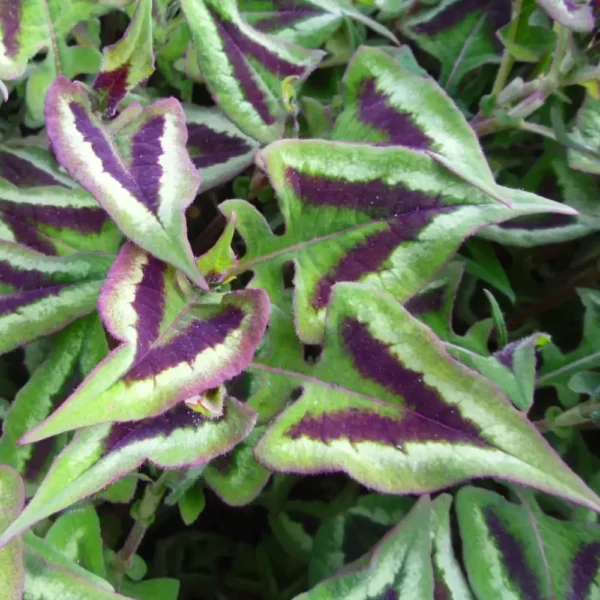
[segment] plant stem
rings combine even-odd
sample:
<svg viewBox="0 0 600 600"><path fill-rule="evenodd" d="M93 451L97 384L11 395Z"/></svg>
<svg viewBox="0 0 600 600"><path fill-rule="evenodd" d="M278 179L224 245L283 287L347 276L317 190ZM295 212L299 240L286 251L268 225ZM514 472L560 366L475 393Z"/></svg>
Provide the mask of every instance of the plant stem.
<svg viewBox="0 0 600 600"><path fill-rule="evenodd" d="M169 474L169 471L164 471L156 481L146 487L141 501L139 506L137 518L123 546L116 555L114 566L117 573L117 578L118 588L120 588L124 573L128 570L148 528L152 522L155 514L167 489L166 481Z"/></svg>
<svg viewBox="0 0 600 600"><path fill-rule="evenodd" d="M536 423L536 427L541 431L551 431L555 429L567 427L572 427L588 423L593 419L593 415L600 410L600 402L593 400L578 405L564 412L549 422L545 419Z"/></svg>
<svg viewBox="0 0 600 600"><path fill-rule="evenodd" d="M558 34L557 44L554 52L549 74L549 76L553 82L558 82L560 75L560 69L566 53L568 49L569 35L569 30L556 22L557 36Z"/></svg>
<svg viewBox="0 0 600 600"><path fill-rule="evenodd" d="M497 96L504 88L505 86L515 61L513 56L507 47L505 47L500 66L497 72L495 80L492 89L492 94ZM516 37L518 21L522 8L523 0L516 0L513 7L511 22L508 38L509 42L514 42Z"/></svg>

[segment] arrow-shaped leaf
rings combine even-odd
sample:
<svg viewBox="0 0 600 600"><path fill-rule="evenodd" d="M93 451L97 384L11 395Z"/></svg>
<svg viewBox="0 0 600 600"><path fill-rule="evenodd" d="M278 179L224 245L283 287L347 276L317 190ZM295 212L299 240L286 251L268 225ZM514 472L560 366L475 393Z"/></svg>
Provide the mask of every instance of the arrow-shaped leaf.
<svg viewBox="0 0 600 600"><path fill-rule="evenodd" d="M98 423L131 421L155 416L181 402L194 400L204 392L239 374L251 360L264 332L268 318L269 304L266 294L259 290L248 290L224 294L203 294L193 289L181 290L182 281L174 269L130 243L123 247L100 294L99 308L104 324L113 337L122 342L86 379L56 412L21 439L28 443L84 426Z"/></svg>
<svg viewBox="0 0 600 600"><path fill-rule="evenodd" d="M258 460L270 470L303 473L343 471L369 487L389 493L423 493L442 488L473 477L496 477L519 481L600 511L600 500L555 454L534 427L515 410L494 384L452 359L433 332L414 318L391 297L356 284L338 284L334 290L328 314L326 339L322 356L315 367L296 371L274 368L255 360L249 372L270 376L275 381L284 378L296 381L303 394L275 420L255 450Z"/></svg>
<svg viewBox="0 0 600 600"><path fill-rule="evenodd" d="M183 110L175 99L159 100L144 109L131 109L127 122L115 135L92 111L90 102L82 86L59 76L53 83L48 93L46 104L48 134L58 159L72 177L90 192L115 221L124 234L138 245L181 270L195 283L201 287L207 286L195 263L187 238L184 211L194 198L199 184L197 173L186 151L187 134Z"/></svg>

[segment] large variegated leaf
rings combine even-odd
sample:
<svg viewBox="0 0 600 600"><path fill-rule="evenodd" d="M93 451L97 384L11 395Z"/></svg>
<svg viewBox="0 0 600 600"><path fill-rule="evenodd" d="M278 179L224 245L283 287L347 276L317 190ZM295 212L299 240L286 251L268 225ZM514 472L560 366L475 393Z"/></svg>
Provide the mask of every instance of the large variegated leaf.
<svg viewBox="0 0 600 600"><path fill-rule="evenodd" d="M205 81L217 103L227 116L247 134L262 142L272 142L282 136L286 113L282 100L282 84L284 79L291 77L302 80L317 66L323 56L323 52L290 45L256 30L243 21L238 11L235 0L181 0L191 30L200 68Z"/></svg>
<svg viewBox="0 0 600 600"><path fill-rule="evenodd" d="M242 132L216 107L207 108L190 105L183 105L186 116L188 133L188 141L187 148L194 166L198 169L201 181L199 191L203 191L231 180L243 170L251 164L260 145L256 141Z"/></svg>
<svg viewBox="0 0 600 600"><path fill-rule="evenodd" d="M584 0L580 2L571 0L537 0L537 2L548 14L552 18L571 30L581 32L587 32L592 31L595 25L594 10L594 4L593 0Z"/></svg>
<svg viewBox="0 0 600 600"><path fill-rule="evenodd" d="M99 291L114 257L98 253L75 252L65 256L47 256L18 244L0 241L0 353L13 349L36 338L58 330L81 316L91 312L95 307Z"/></svg>
<svg viewBox="0 0 600 600"><path fill-rule="evenodd" d="M21 515L0 538L0 547L38 521L75 503L103 489L127 473L136 469L147 460L162 468L178 468L205 463L215 457L228 451L249 434L256 418L252 411L234 399L226 399L222 417L214 420L203 417L198 411L181 404L158 416L130 423L105 424L81 429L70 444L58 455L46 477Z"/></svg>
<svg viewBox="0 0 600 600"><path fill-rule="evenodd" d="M91 196L77 187L75 183L57 169L48 152L35 147L23 148L3 146L0 150L0 239L17 242L45 254L64 254L77 250L116 252L122 235L108 216Z"/></svg>
<svg viewBox="0 0 600 600"><path fill-rule="evenodd" d="M296 324L301 340L311 343L322 340L324 314L333 286L339 281L358 281L377 289L385 289L402 300L408 299L447 261L467 236L484 226L520 215L544 212L573 212L568 208L526 192L504 188L477 178L477 186L470 184L440 164L445 158L414 149L310 140L286 140L272 144L259 153L259 162L267 172L277 195L286 226L284 235L275 235L259 212L245 201L235 200L224 202L220 209L228 216L235 212L239 231L249 250L230 274L254 271L252 286L264 288L276 303L283 290L282 267L289 262L294 262ZM495 198L514 203L511 209Z"/></svg>
<svg viewBox="0 0 600 600"><path fill-rule="evenodd" d="M457 509L466 565L472 587L479 599L500 598L519 600L579 600L595 598L600 594L600 525L593 523L560 521L543 514L527 494L521 494L522 506L516 505L489 491L465 486L457 494Z"/></svg>
<svg viewBox="0 0 600 600"><path fill-rule="evenodd" d="M111 46L104 48L102 64L93 86L100 96L100 105L108 115L114 115L119 104L129 91L149 77L154 72L153 40L152 35L152 0L138 0L136 9L129 25L121 40Z"/></svg>
<svg viewBox="0 0 600 600"><path fill-rule="evenodd" d="M115 221L126 236L144 249L181 270L201 288L206 285L195 263L187 238L184 211L193 200L199 185L198 176L186 150L187 134L183 110L175 99L159 100L144 109L133 107L125 124L115 133L92 112L89 100L82 86L61 77L55 80L48 94L46 105L48 134L59 161L74 179L90 192Z"/></svg>
<svg viewBox="0 0 600 600"><path fill-rule="evenodd" d="M0 551L0 589L5 600L23 600L25 574L24 569L23 548L22 539L14 539L11 543L3 547ZM19 515L25 502L25 491L23 483L18 473L10 467L5 465L0 465L0 531L5 531Z"/></svg>
<svg viewBox="0 0 600 600"><path fill-rule="evenodd" d="M495 385L451 358L433 332L414 318L391 297L358 284L337 284L329 308L325 346L321 358L313 368L287 370L284 366L272 367L257 360L251 364L250 372L269 377L276 387L278 379L294 380L303 394L273 422L254 452L258 460L270 470L303 473L343 471L367 486L390 493L422 493L442 488L473 477L496 477L519 481L600 511L600 500L556 455L533 426L516 411Z"/></svg>
<svg viewBox="0 0 600 600"><path fill-rule="evenodd" d="M22 439L31 442L84 426L98 423L131 421L155 416L182 402L194 402L204 392L239 374L251 360L264 332L268 318L269 302L265 293L259 290L248 290L223 294L205 294L185 285L174 269L129 242L124 247L109 274L99 299L99 310L106 327L113 337L122 342L85 380L56 412Z"/></svg>

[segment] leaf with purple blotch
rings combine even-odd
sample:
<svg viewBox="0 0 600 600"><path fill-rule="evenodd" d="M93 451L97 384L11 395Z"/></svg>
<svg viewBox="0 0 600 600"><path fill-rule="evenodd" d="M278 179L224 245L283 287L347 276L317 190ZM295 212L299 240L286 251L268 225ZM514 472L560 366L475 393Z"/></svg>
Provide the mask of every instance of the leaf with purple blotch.
<svg viewBox="0 0 600 600"><path fill-rule="evenodd" d="M600 512L600 499L557 456L533 425L514 409L502 392L488 380L454 360L431 330L414 318L392 297L358 284L339 283L334 289L328 313L325 344L321 357L314 367L303 372L271 367L256 360L249 366L249 372L294 380L301 391L300 398L276 418L256 448L255 455L261 464L274 471L301 473L344 472L368 487L388 493L425 493L443 488L474 477L494 477L518 481Z"/></svg>
<svg viewBox="0 0 600 600"><path fill-rule="evenodd" d="M57 451L58 440L45 440L36 444L20 446L17 441L30 429L38 425L71 394L77 385L108 352L104 331L97 314L93 314L76 321L51 338L51 344L44 359L33 371L26 384L20 389L3 421L2 437L0 439L0 462L12 466L20 472L28 484L38 482L49 466L49 462Z"/></svg>
<svg viewBox="0 0 600 600"><path fill-rule="evenodd" d="M161 468L172 469L203 464L230 450L250 433L257 417L250 409L233 399L227 398L223 417L215 420L204 418L197 412L182 403L157 416L133 422L96 425L80 429L71 442L54 461L52 467L21 515L0 537L0 547L40 520L72 505L76 502L100 491L148 461Z"/></svg>
<svg viewBox="0 0 600 600"><path fill-rule="evenodd" d="M465 76L475 68L491 63L499 63L502 45L496 36L496 31L510 22L511 14L511 0L443 0L433 5L421 3L419 9L403 20L401 31L420 48L439 60L441 68L439 83L451 92L455 92Z"/></svg>
<svg viewBox="0 0 600 600"><path fill-rule="evenodd" d="M253 501L267 484L271 474L268 470L257 463L253 455L254 447L265 431L265 427L256 427L250 435L229 453L215 459L209 463L203 474L206 482L211 488L223 501L231 506L243 506Z"/></svg>
<svg viewBox="0 0 600 600"><path fill-rule="evenodd" d="M580 401L579 394L570 389L569 383L573 375L579 372L600 367L600 294L598 290L582 288L577 291L585 309L582 338L577 348L564 353L560 347L553 343L547 344L541 351L542 364L536 383L536 388L541 388L551 386L555 388L561 402L568 409Z"/></svg>
<svg viewBox="0 0 600 600"><path fill-rule="evenodd" d="M16 147L2 146L0 150L0 239L20 243L45 254L66 254L76 250L97 251L116 254L122 237L117 227L92 197L57 169L48 152L36 147Z"/></svg>
<svg viewBox="0 0 600 600"><path fill-rule="evenodd" d="M242 171L252 164L255 155L260 145L253 139L242 132L216 107L209 108L190 105L184 105L187 123L188 135L187 147L190 157L200 176L200 192L204 191L231 180Z"/></svg>
<svg viewBox="0 0 600 600"><path fill-rule="evenodd" d="M4 353L39 337L59 330L81 316L94 311L99 292L114 257L100 253L76 252L63 256L48 256L14 243L0 241L0 353Z"/></svg>
<svg viewBox="0 0 600 600"><path fill-rule="evenodd" d="M578 150L569 148L567 151L569 166L574 169L596 175L600 175L600 99L594 97L591 93L587 93L586 97L582 105L578 111L573 136L574 140L582 146L590 149L590 154L585 154Z"/></svg>
<svg viewBox="0 0 600 600"><path fill-rule="evenodd" d="M262 33L244 22L238 11L235 0L182 0L182 6L191 30L200 68L207 86L221 109L242 131L265 144L282 137L286 115L282 97L282 82L289 76L301 81L315 68L324 56L323 52L291 45L276 38Z"/></svg>
<svg viewBox="0 0 600 600"><path fill-rule="evenodd" d="M99 71L93 85L98 97L101 109L109 116L113 116L116 112L118 106L123 99L133 88L147 79L154 72L154 63L152 29L152 0L138 0L136 8L129 25L122 38L114 44L103 49L103 56Z"/></svg>
<svg viewBox="0 0 600 600"><path fill-rule="evenodd" d="M23 541L18 538L12 540L9 544L0 549L0 589L5 600L19 600L23 599L25 574L23 554ZM0 531L5 531L21 512L25 501L25 488L19 473L7 465L0 465Z"/></svg>
<svg viewBox="0 0 600 600"><path fill-rule="evenodd" d="M186 150L187 135L184 113L178 101L172 98L159 100L144 108L131 106L126 120L116 132L92 112L89 99L82 85L59 76L52 85L46 99L47 131L57 158L71 176L90 192L114 220L124 234L142 248L181 270L199 287L207 286L195 263L187 237L184 211L195 197L200 180Z"/></svg>
<svg viewBox="0 0 600 600"><path fill-rule="evenodd" d="M430 556L431 552L431 501L429 496L423 496L415 505L409 514L377 544L369 554L345 567L337 574L319 584L307 592L296 597L295 600L337 600L343 598L358 600L369 600L377 597L386 600L397 600L402 597L412 600L433 598L434 590L433 570Z"/></svg>
<svg viewBox="0 0 600 600"><path fill-rule="evenodd" d="M550 17L564 26L573 31L582 32L588 32L593 30L595 25L594 9L592 0L584 0L581 2L578 0L537 0L537 4L543 8Z"/></svg>
<svg viewBox="0 0 600 600"><path fill-rule="evenodd" d="M470 583L478 598L513 598L517 600L577 600L597 597L600 591L600 525L590 522L568 522L552 518L542 513L528 494L519 493L521 505L513 504L497 494L480 488L465 487L458 491L456 502L463 550Z"/></svg>
<svg viewBox="0 0 600 600"><path fill-rule="evenodd" d="M528 411L533 405L539 349L544 346L550 341L550 337L541 333L537 333L510 343L501 350L490 356L485 356L456 345L447 345L448 352L464 364L476 370L496 384L510 399L518 410Z"/></svg>
<svg viewBox="0 0 600 600"><path fill-rule="evenodd" d="M254 271L251 286L265 289L276 303L283 292L282 268L292 261L295 267L295 318L299 336L305 343L318 343L322 340L324 315L333 286L339 281L355 281L367 284L374 289L385 289L403 301L414 295L453 254L465 238L484 226L520 215L550 212L574 212L569 208L529 193L502 187L479 178L477 188L440 164L441 154L435 158L420 150L398 146L379 146L318 140L281 140L259 152L257 160L266 171L276 192L285 223L285 234L275 235L261 214L250 204L241 200L231 200L221 204L220 209L227 216L236 213L238 230L249 249L229 275Z"/></svg>
<svg viewBox="0 0 600 600"><path fill-rule="evenodd" d="M262 290L245 290L222 294L205 294L193 288L178 276L176 270L140 249L131 242L123 247L101 291L98 306L105 326L113 338L122 342L107 358L98 365L75 391L52 415L22 438L22 442L29 443L88 425L100 423L133 421L158 415L179 403L194 403L202 393L218 386L241 372L251 360L265 330L269 312L269 299Z"/></svg>

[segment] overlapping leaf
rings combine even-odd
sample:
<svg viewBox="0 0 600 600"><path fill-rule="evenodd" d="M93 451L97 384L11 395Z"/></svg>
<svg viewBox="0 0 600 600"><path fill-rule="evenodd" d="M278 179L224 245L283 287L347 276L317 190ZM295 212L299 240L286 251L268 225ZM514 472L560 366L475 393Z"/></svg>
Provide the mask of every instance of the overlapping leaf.
<svg viewBox="0 0 600 600"><path fill-rule="evenodd" d="M571 30L581 32L589 32L594 28L595 24L593 1L589 0L583 0L583 2L579 2L571 0L537 0L537 2L548 14L552 18Z"/></svg>
<svg viewBox="0 0 600 600"><path fill-rule="evenodd" d="M55 460L46 477L21 515L0 538L1 546L36 522L75 503L103 489L127 473L136 469L147 459L161 468L178 468L205 463L215 457L228 451L249 434L256 418L252 411L233 399L227 399L222 417L215 420L206 419L183 403L158 416L130 423L105 424L81 429L70 444Z"/></svg>
<svg viewBox="0 0 600 600"><path fill-rule="evenodd" d="M592 523L559 521L544 514L523 494L521 507L511 503L494 493L482 489L464 487L457 494L457 507L466 565L472 587L479 599L497 597L527 600L534 598L542 600L570 600L596 597L600 590L600 527Z"/></svg>
<svg viewBox="0 0 600 600"><path fill-rule="evenodd" d="M201 180L199 191L204 191L232 179L251 164L259 147L258 143L238 129L218 108L208 108L189 105L184 105L187 123L188 135L187 148L193 164L198 170Z"/></svg>
<svg viewBox="0 0 600 600"><path fill-rule="evenodd" d="M94 311L99 291L114 258L101 253L77 252L58 257L44 255L18 244L0 241L0 353L8 351L44 335L60 329L77 318Z"/></svg>
<svg viewBox="0 0 600 600"><path fill-rule="evenodd" d="M65 254L75 250L83 250L107 252L116 252L121 239L120 233L110 218L87 193L77 187L74 182L58 170L47 152L36 147L24 148L3 146L0 150L0 239L21 243L44 254Z"/></svg>
<svg viewBox="0 0 600 600"><path fill-rule="evenodd" d="M114 338L122 342L87 378L55 413L22 439L31 442L94 423L131 421L155 416L182 402L195 400L204 392L239 374L250 361L265 329L268 318L268 297L261 290L248 290L224 294L202 294L186 286L174 269L130 243L124 246L101 291L99 309L106 328Z"/></svg>
<svg viewBox="0 0 600 600"><path fill-rule="evenodd" d="M9 544L0 549L0 584L3 596L7 600L19 600L23 599L25 573L24 572L23 547L22 539L15 539ZM13 469L5 465L0 465L0 531L5 531L17 517L21 511L25 501L25 491L23 483L18 473Z"/></svg>
<svg viewBox="0 0 600 600"><path fill-rule="evenodd" d="M270 142L282 136L286 113L282 101L282 84L284 79L292 77L302 80L317 66L323 56L322 52L290 45L256 30L243 21L238 11L235 0L182 0L182 6L191 30L200 69L207 85L219 106L231 120L247 134L262 142Z"/></svg>
<svg viewBox="0 0 600 600"><path fill-rule="evenodd" d="M138 0L137 7L127 30L121 40L103 50L103 60L93 86L100 96L100 103L103 110L109 115L113 116L121 100L137 85L149 77L154 70L154 64L152 30L152 0Z"/></svg>
<svg viewBox="0 0 600 600"><path fill-rule="evenodd" d="M393 298L357 284L337 284L329 308L325 345L322 356L314 368L294 371L252 362L250 373L268 374L274 382L283 378L296 381L303 394L275 420L255 450L258 461L273 470L306 473L344 471L368 487L391 493L422 493L448 486L472 477L490 476L517 480L600 511L600 500L553 452L533 426L512 407L495 385L452 359L431 331L412 317Z"/></svg>
<svg viewBox="0 0 600 600"><path fill-rule="evenodd" d="M198 176L186 150L187 135L183 110L175 99L159 100L146 108L132 107L127 116L127 121L115 134L92 112L89 100L82 85L57 77L49 92L46 104L48 134L59 161L74 179L90 192L115 221L124 234L138 245L181 270L200 287L206 285L195 264L186 234L184 211L193 200L199 184Z"/></svg>

